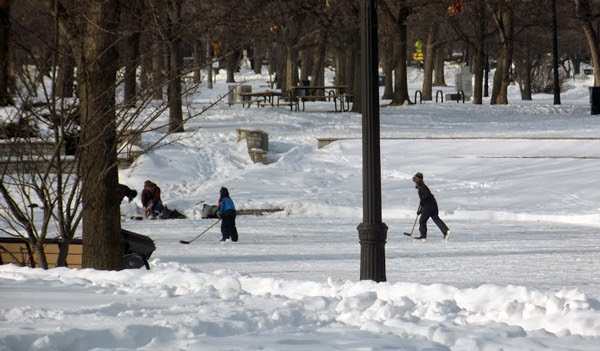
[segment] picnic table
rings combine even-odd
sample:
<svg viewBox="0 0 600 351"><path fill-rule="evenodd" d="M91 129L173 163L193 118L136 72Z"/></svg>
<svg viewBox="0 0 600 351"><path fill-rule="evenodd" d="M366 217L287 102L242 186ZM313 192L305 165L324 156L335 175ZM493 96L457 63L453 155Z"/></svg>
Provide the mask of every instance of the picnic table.
<svg viewBox="0 0 600 351"><path fill-rule="evenodd" d="M295 101L297 106L295 110L299 110L299 104L302 103L302 111L305 111L305 101L315 101L318 99L325 99L328 101L333 101L335 110L341 112L346 112L350 110L350 104L352 96L346 93L348 86L342 85L334 85L332 86L294 86L289 89L291 93L291 99ZM318 94L322 91L322 95Z"/></svg>
<svg viewBox="0 0 600 351"><path fill-rule="evenodd" d="M243 98L241 102L243 106L248 105L247 107L250 107L252 103L256 103L258 106L263 107L268 105L273 106L279 106L279 101L281 94L280 92L269 90L265 91L249 92L243 92L238 94ZM249 99L243 99L248 97Z"/></svg>

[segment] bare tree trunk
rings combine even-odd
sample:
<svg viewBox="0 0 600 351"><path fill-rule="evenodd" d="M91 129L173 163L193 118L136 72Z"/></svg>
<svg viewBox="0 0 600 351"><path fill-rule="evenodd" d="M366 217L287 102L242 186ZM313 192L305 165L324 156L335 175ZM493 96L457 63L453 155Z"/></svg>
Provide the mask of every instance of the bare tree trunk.
<svg viewBox="0 0 600 351"><path fill-rule="evenodd" d="M141 32L140 34L140 24L141 6L138 0L130 0L123 8L122 15L124 20L128 20L124 27L127 28L126 39L126 44L123 48L124 52L125 76L124 77L124 106L130 108L134 108L136 104L137 76L137 68L139 64L139 49Z"/></svg>
<svg viewBox="0 0 600 351"><path fill-rule="evenodd" d="M382 42L380 46L380 56L382 64L383 72L385 78L384 87L384 91L381 98L384 99L389 100L393 99L393 45L390 37L386 37Z"/></svg>
<svg viewBox="0 0 600 351"><path fill-rule="evenodd" d="M508 104L508 87L510 83L510 68L512 61L514 38L513 34L514 30L513 24L514 14L513 7L509 4L500 3L498 9L493 13L501 38L502 47L501 48L501 53L498 59L498 65L496 71L492 93L491 104Z"/></svg>
<svg viewBox="0 0 600 351"><path fill-rule="evenodd" d="M600 87L600 46L598 42L598 34L594 28L594 24L596 20L592 13L591 8L590 0L574 0L576 8L576 12L577 18L581 21L583 30L586 36L590 52L593 69L594 79L594 87Z"/></svg>
<svg viewBox="0 0 600 351"><path fill-rule="evenodd" d="M285 81L285 88L286 90L293 86L297 85L299 80L298 73L298 68L296 63L298 58L298 51L293 47L292 43L286 43L286 55L285 74L286 72Z"/></svg>
<svg viewBox="0 0 600 351"><path fill-rule="evenodd" d="M34 255L37 257L37 268L49 269L48 265L47 258L44 251L43 245L43 241L37 240L32 247Z"/></svg>
<svg viewBox="0 0 600 351"><path fill-rule="evenodd" d="M13 102L9 92L9 42L10 20L10 7L12 0L0 0L0 106L12 105Z"/></svg>
<svg viewBox="0 0 600 351"><path fill-rule="evenodd" d="M435 55L438 33L439 25L437 21L435 21L430 24L429 31L426 44L426 50L424 60L424 78L422 88L422 99L428 101L432 100L432 89L433 71Z"/></svg>
<svg viewBox="0 0 600 351"><path fill-rule="evenodd" d="M234 50L234 52L230 53L226 56L225 60L227 63L227 76L226 83L235 83L235 73L237 70L237 68L239 60L239 54L237 50Z"/></svg>
<svg viewBox="0 0 600 351"><path fill-rule="evenodd" d="M57 96L63 98L73 97L74 89L74 76L75 62L70 45L64 42L66 38L59 38L60 45L59 62L60 68L58 76L57 89Z"/></svg>
<svg viewBox="0 0 600 351"><path fill-rule="evenodd" d="M254 65L253 69L256 74L261 74L263 67L263 62L270 59L268 51L264 42L257 40L253 42L254 47L253 48L253 59Z"/></svg>
<svg viewBox="0 0 600 351"><path fill-rule="evenodd" d="M207 88L209 89L213 89L213 77L212 56L212 47L209 40L207 38L206 43L206 58L207 66L206 64L207 76Z"/></svg>
<svg viewBox="0 0 600 351"><path fill-rule="evenodd" d="M511 41L508 46L502 47L505 52L502 57L505 61L503 64L503 68L500 90L496 103L499 104L508 104L508 88L510 85L511 80L510 73L510 69L512 62L512 48L513 42Z"/></svg>
<svg viewBox="0 0 600 351"><path fill-rule="evenodd" d="M89 23L84 33L82 50L78 64L79 95L81 102L81 111L80 173L82 177L83 223L83 267L104 270L119 270L123 268L120 219L120 207L117 193L118 177L116 145L115 86L117 66L116 35L105 28L118 28L119 0L91 1L86 15Z"/></svg>
<svg viewBox="0 0 600 351"><path fill-rule="evenodd" d="M473 58L473 65L472 67L474 75L474 79L473 100L473 104L482 104L483 91L483 87L484 63L485 57L482 45L476 48L476 52Z"/></svg>
<svg viewBox="0 0 600 351"><path fill-rule="evenodd" d="M184 132L182 106L181 70L183 63L183 59L181 51L181 45L182 41L181 36L181 18L182 0L168 0L169 33L170 37L169 44L169 82L168 86L169 108L169 126L168 133L175 133Z"/></svg>
<svg viewBox="0 0 600 351"><path fill-rule="evenodd" d="M130 35L124 48L125 71L124 86L124 106L130 108L134 108L136 104L136 98L137 70L139 55L139 51L138 47L139 43L139 33Z"/></svg>
<svg viewBox="0 0 600 351"><path fill-rule="evenodd" d="M476 35L475 50L475 54L473 58L473 63L472 67L475 78L473 93L473 104L482 104L483 92L484 67L485 55L484 49L485 43L485 7L484 0L478 0L477 4L478 6L478 25Z"/></svg>
<svg viewBox="0 0 600 351"><path fill-rule="evenodd" d="M361 46L360 41L354 40L349 48L348 63L348 69L350 80L350 85L351 89L350 94L353 95L351 112L362 113L362 109L363 101L362 103L361 84L362 81L361 76L361 68L360 64L361 60ZM357 32L355 37L359 37L359 33Z"/></svg>
<svg viewBox="0 0 600 351"><path fill-rule="evenodd" d="M284 67L285 57L284 50L281 45L276 44L271 48L271 52L269 70L270 78L273 82L273 86L279 89L282 89L282 92L286 92L286 90L283 86L283 80L285 75L285 71Z"/></svg>
<svg viewBox="0 0 600 351"><path fill-rule="evenodd" d="M152 49L152 77L153 95L153 99L158 100L163 100L163 72L162 74L163 66L163 62L162 58L163 54L163 47L160 35L156 32L156 28L153 34Z"/></svg>
<svg viewBox="0 0 600 351"><path fill-rule="evenodd" d="M335 85L346 85L346 68L345 66L347 61L345 56L345 52L343 49L337 48L335 52L335 67L336 71L335 78Z"/></svg>
<svg viewBox="0 0 600 351"><path fill-rule="evenodd" d="M299 81L307 81L311 80L310 78L313 67L313 59L314 49L305 49L300 51L299 55L301 64L300 69L300 76Z"/></svg>
<svg viewBox="0 0 600 351"><path fill-rule="evenodd" d="M525 47L525 57L520 57L517 59L515 59L515 76L519 83L519 87L521 95L521 100L532 100L531 79L532 68L532 64L530 54L530 46L529 35L527 32L526 36Z"/></svg>
<svg viewBox="0 0 600 351"><path fill-rule="evenodd" d="M435 51L435 62L434 77L434 81L433 85L436 86L446 86L445 78L444 73L445 75L444 64L444 57L442 47L438 47Z"/></svg>
<svg viewBox="0 0 600 351"><path fill-rule="evenodd" d="M501 83L504 70L503 66L505 61L502 56L505 52L501 51L497 60L496 69L494 77L492 83L492 92L490 98L490 104L494 105L498 103L498 98L500 91Z"/></svg>
<svg viewBox="0 0 600 351"><path fill-rule="evenodd" d="M407 51L407 27L406 22L412 10L408 5L406 0L397 0L395 5L391 6L387 3L391 0L382 0L380 3L382 13L387 16L392 23L394 43L393 41L395 74L394 75L394 95L390 105L402 105L406 101L410 102L408 90L408 85L407 64L408 60ZM393 13L394 8L398 9L397 14Z"/></svg>
<svg viewBox="0 0 600 351"><path fill-rule="evenodd" d="M312 82L311 82L313 86L325 86L325 71L324 73L325 65L325 58L326 48L328 40L328 34L326 30L321 30L319 34L319 41L316 47L313 51L313 60L311 78L312 76ZM323 93L324 96L324 91L319 90Z"/></svg>
<svg viewBox="0 0 600 351"><path fill-rule="evenodd" d="M141 49L142 54L140 59L141 61L140 83L140 87L143 92L150 88L151 84L152 72L152 55L147 53L152 51L151 49L145 47ZM142 42L146 42L143 39Z"/></svg>
<svg viewBox="0 0 600 351"><path fill-rule="evenodd" d="M390 105L403 105L406 101L410 102L408 93L407 72L407 68L406 64L407 60L406 41L406 33L404 30L402 35L400 35L399 41L395 43L394 48L395 65L394 84L394 96Z"/></svg>
<svg viewBox="0 0 600 351"><path fill-rule="evenodd" d="M193 73L193 79L195 83L201 83L202 78L201 75L201 50L202 44L200 40L195 39L193 42L193 58L194 62Z"/></svg>

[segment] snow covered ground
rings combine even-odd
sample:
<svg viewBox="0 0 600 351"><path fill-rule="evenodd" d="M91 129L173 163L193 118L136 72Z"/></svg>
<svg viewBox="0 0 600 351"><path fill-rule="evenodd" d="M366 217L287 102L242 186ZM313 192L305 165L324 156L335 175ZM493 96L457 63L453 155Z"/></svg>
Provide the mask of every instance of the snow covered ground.
<svg viewBox="0 0 600 351"><path fill-rule="evenodd" d="M187 123L185 137L139 158L134 168L120 172L121 182L141 190L144 180L151 179L161 187L165 204L186 214L189 219L144 221L125 219L122 227L152 237L158 246L151 259L152 269L115 272L63 269L44 270L0 265L0 351L13 350L269 350L599 350L600 340L600 192L597 179L600 171L600 117L590 115L588 91L592 79L581 76L569 81L560 106L552 106L552 95L535 95L533 101L520 102L517 86L511 87L509 106L473 105L469 103L429 103L381 109L381 145L383 221L389 226L386 248L387 283L359 281L360 248L356 226L362 222L361 115L350 113L332 113L332 103L307 103L307 112L291 112L286 108L244 108L223 103ZM215 205L221 185L228 187L238 209L285 209L266 216L238 216L239 242L221 245L218 225L188 246L178 242L191 239L215 222L201 217L200 201ZM416 242L401 233L411 230L419 200L410 178L420 170L439 203L442 218L454 232L450 242L446 242L430 220L428 242ZM269 134L268 165L251 163L245 142L236 143L236 128L260 129ZM213 91L202 88L185 103L190 108L199 109L229 90L221 74ZM261 91L268 76L242 73L235 78ZM334 142L318 150L318 137L357 138ZM411 70L411 92L420 88L421 74ZM160 138L160 132L144 134L145 145ZM122 204L122 213L135 213L136 204ZM448 83L453 84L453 70L448 71Z"/></svg>

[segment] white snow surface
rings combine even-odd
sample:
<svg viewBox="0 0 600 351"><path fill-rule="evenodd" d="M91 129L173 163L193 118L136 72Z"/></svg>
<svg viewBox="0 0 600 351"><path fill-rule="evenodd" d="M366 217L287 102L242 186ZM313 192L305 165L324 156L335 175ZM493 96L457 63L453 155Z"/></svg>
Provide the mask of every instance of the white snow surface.
<svg viewBox="0 0 600 351"><path fill-rule="evenodd" d="M581 75L569 80L560 106L553 105L552 95L535 94L533 101L521 102L517 86L511 86L509 106L448 102L389 107L384 99L381 108L381 185L383 221L388 227L385 254L387 282L360 281L360 246L357 227L363 220L361 114L333 112L333 103L308 102L306 112L291 112L289 108L229 106L222 102L185 124L186 132L160 144L164 146L140 157L132 168L120 172L120 181L140 191L145 180L150 178L161 187L164 203L189 217L181 220L131 220L130 216L139 212L139 199L122 205L123 228L149 236L157 243L148 270L103 271L61 268L46 270L0 265L0 351L159 350L293 350L600 350L600 187L600 117L590 115L588 88L592 78ZM284 209L264 216L237 216L240 242L221 244L218 224L187 246L178 241L192 239L216 221L201 218L201 201L215 205L221 185L229 188L237 209ZM419 170L439 202L440 216L454 232L448 243L430 220L427 242L417 242L402 233L412 229L419 199L410 178ZM249 158L245 141L236 142L237 128L264 130L269 136L268 165L254 164ZM202 87L184 102L192 114L229 90L221 74L213 90ZM245 71L236 75L236 80L252 86L253 91L263 90L268 76ZM410 83L411 93L420 88L421 72L412 70ZM317 149L317 138L348 137ZM164 130L143 135L145 146L155 142ZM448 83L453 84L453 66L447 71ZM165 113L156 124L164 123L168 117ZM453 85L441 89L452 93Z"/></svg>

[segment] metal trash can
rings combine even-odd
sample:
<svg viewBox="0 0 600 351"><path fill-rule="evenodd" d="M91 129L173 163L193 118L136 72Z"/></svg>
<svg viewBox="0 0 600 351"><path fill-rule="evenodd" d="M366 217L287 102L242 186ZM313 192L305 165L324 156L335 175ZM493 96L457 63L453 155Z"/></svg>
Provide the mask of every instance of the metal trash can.
<svg viewBox="0 0 600 351"><path fill-rule="evenodd" d="M298 97L303 97L308 95L308 89L298 89L297 94ZM301 80L298 85L301 86L306 87L310 86L310 81L308 80Z"/></svg>
<svg viewBox="0 0 600 351"><path fill-rule="evenodd" d="M251 100L251 96L246 96L242 97L239 93L251 93L252 91L252 86L248 85L230 85L229 87L228 98L228 104L230 105L244 101Z"/></svg>
<svg viewBox="0 0 600 351"><path fill-rule="evenodd" d="M243 97L239 94L242 93L251 93L252 91L252 86L248 85L239 85L236 92L238 99L238 101L244 101L251 100L251 97L249 96L245 96Z"/></svg>
<svg viewBox="0 0 600 351"><path fill-rule="evenodd" d="M230 105L236 102L237 102L236 99L237 98L236 93L236 85L229 85L228 98L228 104Z"/></svg>
<svg viewBox="0 0 600 351"><path fill-rule="evenodd" d="M209 205L205 203L203 206L201 214L201 218L205 219L210 218L217 218L217 212L218 206L214 205Z"/></svg>
<svg viewBox="0 0 600 351"><path fill-rule="evenodd" d="M124 269L139 268L146 267L146 269L150 269L148 262L151 255L156 248L154 241L150 237L132 232L122 229L121 231L122 237Z"/></svg>

